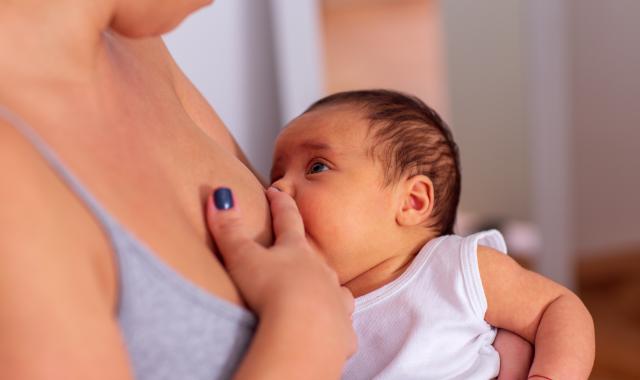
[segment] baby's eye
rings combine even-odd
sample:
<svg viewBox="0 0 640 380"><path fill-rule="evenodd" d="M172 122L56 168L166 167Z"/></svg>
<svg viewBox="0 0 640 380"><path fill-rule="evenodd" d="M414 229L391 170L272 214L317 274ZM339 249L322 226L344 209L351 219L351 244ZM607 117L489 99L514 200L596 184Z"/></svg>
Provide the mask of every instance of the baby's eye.
<svg viewBox="0 0 640 380"><path fill-rule="evenodd" d="M329 167L325 164L321 162L314 162L309 168L307 172L307 174L312 174L319 173L324 171L329 170Z"/></svg>

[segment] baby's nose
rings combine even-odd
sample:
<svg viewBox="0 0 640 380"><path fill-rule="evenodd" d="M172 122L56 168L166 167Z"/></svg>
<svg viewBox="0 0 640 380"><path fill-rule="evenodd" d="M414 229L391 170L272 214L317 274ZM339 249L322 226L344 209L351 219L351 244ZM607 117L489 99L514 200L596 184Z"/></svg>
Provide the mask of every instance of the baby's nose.
<svg viewBox="0 0 640 380"><path fill-rule="evenodd" d="M271 186L276 188L281 191L286 193L295 199L295 193L294 188L290 181L287 181L284 177L272 183Z"/></svg>

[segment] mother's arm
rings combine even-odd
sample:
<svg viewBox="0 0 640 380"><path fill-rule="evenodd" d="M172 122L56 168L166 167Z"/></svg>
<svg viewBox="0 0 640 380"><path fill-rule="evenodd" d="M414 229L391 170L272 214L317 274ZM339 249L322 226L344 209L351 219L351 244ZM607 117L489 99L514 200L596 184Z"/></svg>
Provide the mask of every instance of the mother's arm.
<svg viewBox="0 0 640 380"><path fill-rule="evenodd" d="M0 365L3 379L132 379L125 349L114 313L115 302L114 269L110 259L110 245L88 212L61 182L33 149L14 129L0 122L0 230Z"/></svg>

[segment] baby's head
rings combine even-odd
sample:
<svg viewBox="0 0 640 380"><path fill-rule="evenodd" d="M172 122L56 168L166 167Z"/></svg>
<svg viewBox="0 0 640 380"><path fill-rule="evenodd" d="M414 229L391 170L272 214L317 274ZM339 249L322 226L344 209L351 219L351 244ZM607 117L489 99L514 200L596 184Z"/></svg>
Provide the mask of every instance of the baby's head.
<svg viewBox="0 0 640 380"><path fill-rule="evenodd" d="M460 194L460 174L458 150L448 127L436 112L415 97L387 90L368 90L338 93L319 100L286 126L277 138L271 180L274 186L290 194L295 200L300 210L311 245L327 258L328 262L338 273L341 283L345 283L394 256L413 254L427 241L438 236L452 233Z"/></svg>

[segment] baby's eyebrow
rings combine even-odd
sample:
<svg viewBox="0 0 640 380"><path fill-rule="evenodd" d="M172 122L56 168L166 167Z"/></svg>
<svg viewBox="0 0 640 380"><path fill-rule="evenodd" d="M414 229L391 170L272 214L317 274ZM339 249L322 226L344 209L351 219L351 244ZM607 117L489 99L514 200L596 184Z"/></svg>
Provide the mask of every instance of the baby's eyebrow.
<svg viewBox="0 0 640 380"><path fill-rule="evenodd" d="M328 144L322 142L310 141L306 141L299 145L303 148L313 150L332 150L331 146Z"/></svg>

